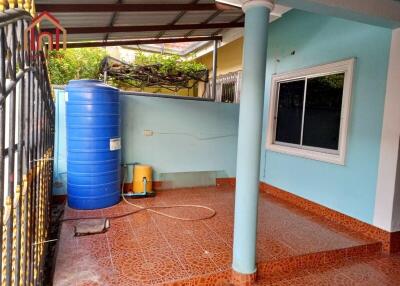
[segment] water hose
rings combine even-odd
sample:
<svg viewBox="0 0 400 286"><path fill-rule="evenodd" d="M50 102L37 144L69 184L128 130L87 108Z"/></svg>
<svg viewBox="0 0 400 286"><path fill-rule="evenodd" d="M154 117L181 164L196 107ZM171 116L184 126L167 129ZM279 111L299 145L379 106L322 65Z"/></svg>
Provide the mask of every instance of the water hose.
<svg viewBox="0 0 400 286"><path fill-rule="evenodd" d="M126 198L126 196L123 191L123 187L125 182L125 177L126 173L125 170L127 165L134 165L138 163L133 163L131 164L126 164L122 167L124 167L124 171L121 190L121 196L125 203L132 206L137 208L137 210L132 211L118 215L111 216L105 217L87 217L71 218L63 219L59 222L83 220L106 219L112 220L121 218L129 216L138 213L142 211L148 211L168 218L177 220L186 221L196 221L210 219L216 215L216 211L209 207L201 205L181 204L175 205L157 206L153 206L145 207L129 202ZM156 210L155 209L183 208L184 207L204 209L210 212L208 216L197 218L187 218L170 215Z"/></svg>
<svg viewBox="0 0 400 286"><path fill-rule="evenodd" d="M173 219L185 221L193 221L209 219L215 216L217 212L213 209L209 207L201 205L183 204L174 205L160 206L154 206L144 207L133 203L128 201L123 191L123 187L125 183L126 169L127 165L126 164L122 167L124 168L122 184L121 195L124 202L139 209L140 210L146 210L153 213L166 217ZM155 209L170 208L183 208L185 207L203 209L204 209L210 212L210 215L204 217L198 218L186 218L170 215L159 211L153 210ZM144 192L142 193L146 194L146 180L144 177ZM134 163L130 165L135 165L135 163Z"/></svg>

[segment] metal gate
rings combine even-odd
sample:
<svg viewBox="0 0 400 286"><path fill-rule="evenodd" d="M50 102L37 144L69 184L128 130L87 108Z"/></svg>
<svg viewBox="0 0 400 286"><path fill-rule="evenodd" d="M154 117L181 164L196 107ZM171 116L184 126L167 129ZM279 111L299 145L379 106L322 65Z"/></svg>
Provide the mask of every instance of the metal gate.
<svg viewBox="0 0 400 286"><path fill-rule="evenodd" d="M31 21L31 14L24 10L11 6L3 13L0 6L0 161L0 227L2 234L0 241L1 256L0 263L0 279L2 285L41 285L46 243L47 231L49 224L50 203L52 183L52 170L54 122L54 105L47 70L46 62L42 52L33 52L24 49L24 31ZM30 1L18 1L18 6L30 9Z"/></svg>

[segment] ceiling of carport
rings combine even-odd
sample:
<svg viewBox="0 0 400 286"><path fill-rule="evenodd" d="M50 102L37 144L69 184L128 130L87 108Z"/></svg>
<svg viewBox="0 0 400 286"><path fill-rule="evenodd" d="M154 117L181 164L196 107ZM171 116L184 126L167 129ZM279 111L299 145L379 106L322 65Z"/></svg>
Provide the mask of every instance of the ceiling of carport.
<svg viewBox="0 0 400 286"><path fill-rule="evenodd" d="M221 28L239 27L243 25L243 13L240 8L219 4L209 0L166 0L161 1L149 0L64 0L36 0L36 8L38 12L47 11L53 14L67 30L68 36L68 42L75 42L100 40L104 42L111 40L158 39L166 37L174 37L215 36L217 31ZM41 26L42 30L52 29L51 23L45 23Z"/></svg>

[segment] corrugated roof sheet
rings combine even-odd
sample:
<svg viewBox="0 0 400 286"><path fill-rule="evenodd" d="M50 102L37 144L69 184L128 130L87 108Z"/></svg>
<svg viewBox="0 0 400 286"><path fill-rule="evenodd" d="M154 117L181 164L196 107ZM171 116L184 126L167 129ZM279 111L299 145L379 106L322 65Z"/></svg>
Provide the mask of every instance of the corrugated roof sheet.
<svg viewBox="0 0 400 286"><path fill-rule="evenodd" d="M172 23L178 24L199 24L203 23L212 15L217 11L215 10L187 11L184 14L179 11L132 12L89 12L52 13L68 31L68 28L84 27L109 27L112 22L113 27L126 26L168 25ZM116 0L37 0L35 4L115 4ZM128 40L133 39L153 38L160 34L154 31L152 32L108 33L108 39L124 39ZM98 33L84 34L68 34L68 42L102 40L107 37L103 30ZM124 0L123 4L193 4L193 0ZM233 21L237 15L241 15L242 11L238 9L233 12L230 10L221 12L211 23L219 23ZM163 32L162 37L183 37L191 30L170 30ZM203 35L208 36L214 33L216 29L209 29L196 32L192 32L192 35ZM196 4L212 4L216 1L210 0L198 0ZM51 28L51 23L43 23L42 28ZM114 20L112 21L114 13L115 13Z"/></svg>
<svg viewBox="0 0 400 286"><path fill-rule="evenodd" d="M52 13L60 22L65 28L72 27L101 27L108 26L111 20L113 12L96 12L94 13ZM42 25L43 28L49 28L54 27L50 23L45 21Z"/></svg>
<svg viewBox="0 0 400 286"><path fill-rule="evenodd" d="M213 36L217 33L221 33L224 30L220 28L189 30L176 30L172 29L165 31L121 32L106 33L104 27L122 27L131 26L136 27L154 25L160 25L165 26L169 25L204 24L204 23L215 24L238 22L243 22L244 18L241 9L237 8L226 10L217 10L212 6L213 10L183 11L122 12L113 11L109 12L56 12L52 13L69 32L67 28L99 27L99 33L87 33L83 34L73 33L68 34L68 42L95 41L102 42L106 40L127 40L163 38L173 37L200 36ZM215 0L127 0L123 0L122 4L214 4ZM116 4L116 0L36 0L36 4L96 4L100 5L107 4ZM188 50L187 47L199 45L195 42L184 45L178 45L175 49L182 49L178 53ZM40 26L45 29L52 28L50 23L44 23ZM280 16L272 14L271 21ZM282 6L277 5L279 15Z"/></svg>
<svg viewBox="0 0 400 286"><path fill-rule="evenodd" d="M138 25L136 26L159 25L165 25L169 23L176 17L177 13L176 11L168 11L166 12L121 12L117 13L116 20L114 23L114 26L133 26Z"/></svg>

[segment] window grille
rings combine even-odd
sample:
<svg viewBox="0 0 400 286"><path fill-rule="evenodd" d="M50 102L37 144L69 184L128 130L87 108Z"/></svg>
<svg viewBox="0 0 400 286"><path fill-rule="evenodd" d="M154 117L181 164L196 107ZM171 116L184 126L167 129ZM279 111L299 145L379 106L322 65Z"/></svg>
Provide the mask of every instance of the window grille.
<svg viewBox="0 0 400 286"><path fill-rule="evenodd" d="M215 100L216 102L235 103L240 103L240 92L242 77L242 71L237 71L217 76L216 83L217 87L216 88L216 93ZM212 79L210 79L206 86L206 91L204 97L208 98L212 98Z"/></svg>

